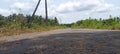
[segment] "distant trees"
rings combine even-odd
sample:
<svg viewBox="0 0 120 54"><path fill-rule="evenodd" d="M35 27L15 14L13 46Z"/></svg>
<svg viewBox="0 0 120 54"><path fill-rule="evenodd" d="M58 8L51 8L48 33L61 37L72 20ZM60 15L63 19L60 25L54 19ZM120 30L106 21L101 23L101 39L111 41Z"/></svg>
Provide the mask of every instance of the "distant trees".
<svg viewBox="0 0 120 54"><path fill-rule="evenodd" d="M4 17L5 19L5 17L1 15L0 16L0 27L2 27L5 23Z"/></svg>
<svg viewBox="0 0 120 54"><path fill-rule="evenodd" d="M6 17L1 15L0 16L0 26L1 28L5 27L14 28L18 28L22 29L26 27L26 28L29 26L29 22L27 21L29 21L32 16L29 15L25 16L22 14L13 14ZM32 27L36 26L34 25L39 26L45 26L45 18L44 18L41 16L35 15L34 18L31 19L32 20L31 25L32 23ZM57 18L56 17L53 19L48 19L49 23L49 26L55 26L59 25Z"/></svg>
<svg viewBox="0 0 120 54"><path fill-rule="evenodd" d="M120 29L120 17L112 17L112 15L110 15L109 19L103 19L102 21L102 18L98 19L91 19L91 16L89 19L78 21L77 22L72 24L72 27L75 28L88 28L101 29Z"/></svg>
<svg viewBox="0 0 120 54"><path fill-rule="evenodd" d="M54 29L65 28L64 26L59 25L58 21L56 17L54 18L49 18L48 20L49 26L46 26L46 19L44 17L36 15L33 17L29 15L26 15L26 16L22 14L12 14L8 16L4 16L0 15L0 37L3 36L20 35L18 34L33 32L37 32L46 31Z"/></svg>
<svg viewBox="0 0 120 54"><path fill-rule="evenodd" d="M22 14L11 14L13 15L5 16L0 15L0 28L3 28L16 29L14 28L18 29L22 29L20 30L28 28L30 19L30 17L32 21L31 24L31 28L35 28L44 27L46 26L46 19L41 16L35 15L32 19L32 16L28 15L26 16ZM111 16L110 14L109 19L101 19L103 18L97 19L92 19L90 16L88 19L84 20L77 21L76 23L68 24L64 24L65 26L75 28L86 28L101 29L120 29L120 17L112 17L112 14ZM59 26L59 23L57 17L49 19L48 18L48 22L49 26L53 26L51 27L55 26Z"/></svg>
<svg viewBox="0 0 120 54"><path fill-rule="evenodd" d="M51 22L48 24L53 25L59 25L57 18L55 17L54 19L48 20Z"/></svg>

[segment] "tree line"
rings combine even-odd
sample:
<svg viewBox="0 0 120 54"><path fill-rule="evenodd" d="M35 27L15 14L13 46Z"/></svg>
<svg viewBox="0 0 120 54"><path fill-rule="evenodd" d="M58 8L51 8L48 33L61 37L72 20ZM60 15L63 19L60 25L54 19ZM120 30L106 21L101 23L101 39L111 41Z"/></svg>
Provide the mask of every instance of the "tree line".
<svg viewBox="0 0 120 54"><path fill-rule="evenodd" d="M29 25L30 17L32 22L31 23L32 27L39 26L45 26L45 18L41 16L35 15L33 19L32 16L28 15L24 16L23 14L11 14L13 15L5 16L0 15L0 28L4 28L2 27L9 28L19 28L24 29L22 28L27 28ZM49 26L55 26L59 25L59 23L56 17L53 19L48 19L49 23Z"/></svg>
<svg viewBox="0 0 120 54"><path fill-rule="evenodd" d="M37 28L46 26L45 20L47 20L45 18L41 16L35 15L33 19L32 16L28 15L24 16L23 14L11 14L13 15L5 16L0 15L0 28L7 28L11 29L16 28L23 29L28 27L29 26L29 22L28 22L30 19L31 17L32 23L31 21L32 28ZM103 18L98 19L94 19L90 17L88 19L84 20L77 21L76 23L68 24L62 24L68 27L77 28L86 28L101 29L120 29L120 17L112 17L110 14L109 19L101 19ZM53 26L51 27L56 26L60 26L60 25L57 18L55 17L51 19L48 19L49 26Z"/></svg>
<svg viewBox="0 0 120 54"><path fill-rule="evenodd" d="M76 23L72 23L71 27L74 28L85 28L98 29L107 29L118 30L119 29L120 31L120 17L112 17L110 14L109 19L101 19L103 18L98 19L94 19L90 17L89 18L89 19L77 21Z"/></svg>
<svg viewBox="0 0 120 54"><path fill-rule="evenodd" d="M101 19L103 18L98 19L94 19L91 17L87 18L89 19L77 21L76 23L68 24L59 24L58 19L56 17L52 18L49 18L48 21L48 25L50 26L46 26L46 19L44 17L36 15L33 17L29 15L17 14L12 14L8 16L6 16L0 15L0 37L3 36L7 35L5 36L17 35L23 33L34 32L39 31L43 31L55 29L61 29L69 27L70 28L81 28L96 29L107 29L116 30L120 30L120 17L113 17L110 15L109 19ZM30 24L31 26L31 28L27 28L29 27ZM32 22L29 22L30 21Z"/></svg>

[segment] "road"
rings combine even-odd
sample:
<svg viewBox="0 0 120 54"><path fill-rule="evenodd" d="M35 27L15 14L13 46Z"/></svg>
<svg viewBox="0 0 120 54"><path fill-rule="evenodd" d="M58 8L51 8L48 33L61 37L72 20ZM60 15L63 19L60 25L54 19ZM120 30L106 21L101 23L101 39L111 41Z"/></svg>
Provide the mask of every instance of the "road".
<svg viewBox="0 0 120 54"><path fill-rule="evenodd" d="M0 39L0 54L120 54L120 31L101 30L97 30L81 29L66 29L62 30L57 30L46 32L41 33L25 34L11 37L1 38Z"/></svg>

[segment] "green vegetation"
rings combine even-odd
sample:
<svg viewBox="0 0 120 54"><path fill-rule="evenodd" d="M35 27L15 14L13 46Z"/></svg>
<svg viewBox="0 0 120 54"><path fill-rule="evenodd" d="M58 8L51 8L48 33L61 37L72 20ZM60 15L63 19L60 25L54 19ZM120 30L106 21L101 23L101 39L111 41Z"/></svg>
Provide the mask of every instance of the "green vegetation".
<svg viewBox="0 0 120 54"><path fill-rule="evenodd" d="M39 16L35 15L33 19L32 16L29 15L25 16L22 14L11 14L13 15L5 16L7 17L0 15L0 37L2 36L6 36L17 35L23 33L39 32L51 30L56 29L62 29L67 27L72 28L81 28L96 29L105 29L116 30L120 30L120 17L112 17L111 14L109 19L101 19L103 18L97 19L92 19L90 16L89 19L78 21L76 23L68 24L62 24L60 25L56 17L52 19L48 19L49 26L44 25L46 24L45 22L45 18L44 18L41 16ZM28 22L30 19L30 17L32 21L31 22L31 28L28 28L29 24L29 22Z"/></svg>
<svg viewBox="0 0 120 54"><path fill-rule="evenodd" d="M54 29L61 29L65 27L66 26L63 26L59 25L58 21L56 17L53 19L48 19L49 23L49 26L46 26L45 23L45 18L44 18L41 16L39 16L35 15L33 19L32 17L31 28L28 28L29 24L28 22L29 20L32 16L29 15L25 16L22 14L13 14L6 17L1 15L0 16L0 38L2 36L6 36L17 35L23 33L37 32L46 31Z"/></svg>
<svg viewBox="0 0 120 54"><path fill-rule="evenodd" d="M78 21L75 23L73 23L71 27L74 28L83 28L96 29L105 29L116 30L120 30L120 17L112 17L111 14L109 19L100 19L102 18L98 19L92 19L90 16L89 19Z"/></svg>

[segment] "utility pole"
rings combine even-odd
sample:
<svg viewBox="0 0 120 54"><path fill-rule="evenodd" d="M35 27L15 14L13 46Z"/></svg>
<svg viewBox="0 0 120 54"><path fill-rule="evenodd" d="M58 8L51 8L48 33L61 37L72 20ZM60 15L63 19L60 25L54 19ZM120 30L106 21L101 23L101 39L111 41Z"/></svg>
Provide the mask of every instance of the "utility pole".
<svg viewBox="0 0 120 54"><path fill-rule="evenodd" d="M39 0L33 13L31 18L29 19L28 20L28 25L29 23L28 28L31 28L32 18L34 18L34 16L36 12L41 1L42 0Z"/></svg>
<svg viewBox="0 0 120 54"><path fill-rule="evenodd" d="M37 10L41 0L39 0L35 9L32 15L33 18Z"/></svg>
<svg viewBox="0 0 120 54"><path fill-rule="evenodd" d="M45 0L45 8L46 20L46 26L48 26L48 15L47 4L47 0Z"/></svg>

